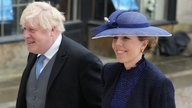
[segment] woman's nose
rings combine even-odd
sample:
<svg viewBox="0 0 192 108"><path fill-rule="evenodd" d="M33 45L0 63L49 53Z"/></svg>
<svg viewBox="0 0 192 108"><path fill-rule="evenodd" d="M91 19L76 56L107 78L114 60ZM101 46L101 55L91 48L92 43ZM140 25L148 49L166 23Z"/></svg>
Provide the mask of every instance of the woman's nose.
<svg viewBox="0 0 192 108"><path fill-rule="evenodd" d="M117 38L115 42L116 45L122 45L122 40L119 38Z"/></svg>

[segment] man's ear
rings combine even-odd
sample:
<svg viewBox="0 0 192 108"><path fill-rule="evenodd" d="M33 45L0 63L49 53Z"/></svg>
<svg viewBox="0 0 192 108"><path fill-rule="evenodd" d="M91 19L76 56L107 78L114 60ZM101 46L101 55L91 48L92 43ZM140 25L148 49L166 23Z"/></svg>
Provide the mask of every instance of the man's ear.
<svg viewBox="0 0 192 108"><path fill-rule="evenodd" d="M56 27L54 25L51 30L51 36L54 36L56 33Z"/></svg>

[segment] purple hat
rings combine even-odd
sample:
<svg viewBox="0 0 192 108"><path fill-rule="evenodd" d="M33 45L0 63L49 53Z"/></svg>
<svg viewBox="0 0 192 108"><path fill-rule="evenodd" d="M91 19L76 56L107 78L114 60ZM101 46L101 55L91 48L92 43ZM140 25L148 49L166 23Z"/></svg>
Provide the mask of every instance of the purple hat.
<svg viewBox="0 0 192 108"><path fill-rule="evenodd" d="M105 37L123 36L160 36L164 37L171 36L173 35L171 34L165 30L157 27L151 26L150 25L146 17L142 14L138 12L134 12L118 10L114 12L110 15L110 16L105 23L97 27L92 29L92 32L94 36L92 39L95 39Z"/></svg>

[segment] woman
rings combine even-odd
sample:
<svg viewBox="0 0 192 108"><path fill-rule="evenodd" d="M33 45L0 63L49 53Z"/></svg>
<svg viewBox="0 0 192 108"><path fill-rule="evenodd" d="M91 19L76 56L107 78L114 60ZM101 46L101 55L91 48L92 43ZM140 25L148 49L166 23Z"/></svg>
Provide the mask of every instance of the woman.
<svg viewBox="0 0 192 108"><path fill-rule="evenodd" d="M148 22L146 17L140 13L136 12L131 12L118 10L118 11L113 12L107 21L102 25L93 29L92 31L95 36L94 39L105 37L113 37L112 47L116 55L118 62L116 63L109 63L105 64L102 71L102 75L104 90L103 98L102 103L102 108L175 108L174 89L172 82L154 65L145 59L145 54L150 52L154 49L156 44L157 44L158 36L171 36L171 34L164 30L160 28L150 26Z"/></svg>

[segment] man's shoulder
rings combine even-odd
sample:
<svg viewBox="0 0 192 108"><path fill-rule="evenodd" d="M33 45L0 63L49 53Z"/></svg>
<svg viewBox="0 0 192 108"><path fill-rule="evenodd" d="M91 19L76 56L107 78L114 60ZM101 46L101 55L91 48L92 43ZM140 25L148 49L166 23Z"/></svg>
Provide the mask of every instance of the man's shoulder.
<svg viewBox="0 0 192 108"><path fill-rule="evenodd" d="M66 36L62 36L62 41L60 46L59 49L64 51L65 52L69 54L83 54L91 51L88 50L90 49L88 49L84 46L76 41Z"/></svg>
<svg viewBox="0 0 192 108"><path fill-rule="evenodd" d="M109 62L111 63L106 63L103 68L103 70L104 74L109 75L107 74L112 74L110 75L115 74L118 72L123 68L123 64L116 62Z"/></svg>
<svg viewBox="0 0 192 108"><path fill-rule="evenodd" d="M65 36L63 36L62 43L61 42L60 50L63 50L66 54L75 59L80 58L78 59L82 58L84 60L86 59L89 60L89 59L92 60L99 59L96 55L87 48L81 44L70 38ZM81 57L83 57L85 58L83 58Z"/></svg>

